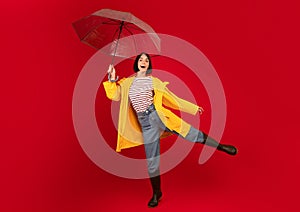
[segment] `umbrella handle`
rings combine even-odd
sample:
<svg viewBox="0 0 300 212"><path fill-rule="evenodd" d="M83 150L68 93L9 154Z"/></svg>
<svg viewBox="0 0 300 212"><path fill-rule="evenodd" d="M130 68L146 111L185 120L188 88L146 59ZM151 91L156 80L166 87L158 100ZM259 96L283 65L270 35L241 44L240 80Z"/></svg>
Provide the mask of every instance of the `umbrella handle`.
<svg viewBox="0 0 300 212"><path fill-rule="evenodd" d="M119 76L115 76L115 78L113 81L111 78L111 72L108 72L108 81L113 82L117 82L119 78ZM113 64L109 65L113 67Z"/></svg>
<svg viewBox="0 0 300 212"><path fill-rule="evenodd" d="M111 75L112 74L108 73L108 81L113 82L117 82L119 78L119 76L118 76L113 80L111 79Z"/></svg>

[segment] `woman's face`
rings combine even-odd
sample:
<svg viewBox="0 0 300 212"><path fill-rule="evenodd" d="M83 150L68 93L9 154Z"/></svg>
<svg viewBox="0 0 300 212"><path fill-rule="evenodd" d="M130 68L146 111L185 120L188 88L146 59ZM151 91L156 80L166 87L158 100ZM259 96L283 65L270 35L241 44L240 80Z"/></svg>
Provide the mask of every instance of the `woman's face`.
<svg viewBox="0 0 300 212"><path fill-rule="evenodd" d="M139 71L144 72L146 72L148 69L149 65L149 61L148 57L144 54L142 54L138 61L138 67Z"/></svg>

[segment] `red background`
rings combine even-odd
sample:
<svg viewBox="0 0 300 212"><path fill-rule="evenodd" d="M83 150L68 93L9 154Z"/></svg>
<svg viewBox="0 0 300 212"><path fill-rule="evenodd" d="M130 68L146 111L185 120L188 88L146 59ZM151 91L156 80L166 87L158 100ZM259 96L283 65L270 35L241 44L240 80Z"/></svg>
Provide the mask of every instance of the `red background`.
<svg viewBox="0 0 300 212"><path fill-rule="evenodd" d="M240 1L236 0L186 1L182 2L154 0L150 1L111 1L79 0L45 1L30 0L32 1L6 2L1 3L1 84L1 196L0 211L147 211L146 203L152 194L148 180L132 180L120 178L107 173L95 165L85 154L81 148L75 134L72 121L72 95L76 80L83 66L96 51L80 42L71 26L72 22L102 8L108 8L130 12L149 24L158 32L176 36L193 44L207 56L216 69L225 89L228 113L226 126L222 141L234 144L239 148L239 154L233 158L217 151L205 165L198 165L198 158L202 147L198 145L180 165L162 177L164 198L156 211L299 211L297 192L299 188L299 141L297 133L299 129L299 73L299 9L296 1L289 0L281 2L268 0ZM188 80L189 75L185 75L184 68L175 63L163 63L163 59L155 64L159 68L172 71L183 79ZM201 104L207 110L201 120L205 128L210 124L209 103L205 99ZM96 107L101 101L110 102L103 96L103 88L100 87ZM191 88L200 100L204 92L197 93L197 83L190 83ZM116 138L115 129L110 128L111 136ZM106 115L103 119L110 119L110 115Z"/></svg>

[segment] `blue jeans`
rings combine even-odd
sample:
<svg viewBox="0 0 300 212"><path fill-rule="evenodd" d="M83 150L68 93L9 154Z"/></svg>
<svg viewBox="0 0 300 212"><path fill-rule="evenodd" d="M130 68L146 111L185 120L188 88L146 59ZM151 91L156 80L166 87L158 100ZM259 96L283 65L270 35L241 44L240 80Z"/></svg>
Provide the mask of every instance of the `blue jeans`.
<svg viewBox="0 0 300 212"><path fill-rule="evenodd" d="M183 137L176 132L169 130L163 123L159 117L155 108L152 103L146 111L137 113L137 116L142 129L144 144L145 152L147 160L148 173L150 177L158 176L160 173L159 167L160 161L160 136L164 131L168 131ZM203 142L204 140L203 133L191 126L191 128L187 135L183 138L192 142Z"/></svg>

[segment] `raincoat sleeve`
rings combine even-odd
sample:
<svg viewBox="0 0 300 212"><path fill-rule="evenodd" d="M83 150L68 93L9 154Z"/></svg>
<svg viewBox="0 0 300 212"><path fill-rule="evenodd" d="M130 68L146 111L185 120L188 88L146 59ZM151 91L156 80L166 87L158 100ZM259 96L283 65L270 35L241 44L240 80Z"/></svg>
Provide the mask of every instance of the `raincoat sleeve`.
<svg viewBox="0 0 300 212"><path fill-rule="evenodd" d="M173 93L166 87L165 86L165 91L163 97L163 104L168 107L188 113L195 115L198 111L199 110L199 106L197 105L180 98Z"/></svg>
<svg viewBox="0 0 300 212"><path fill-rule="evenodd" d="M119 101L121 98L121 87L120 85L124 79L123 79L118 82L113 82L107 81L103 82L104 90L105 88L106 96L110 99L115 101Z"/></svg>

